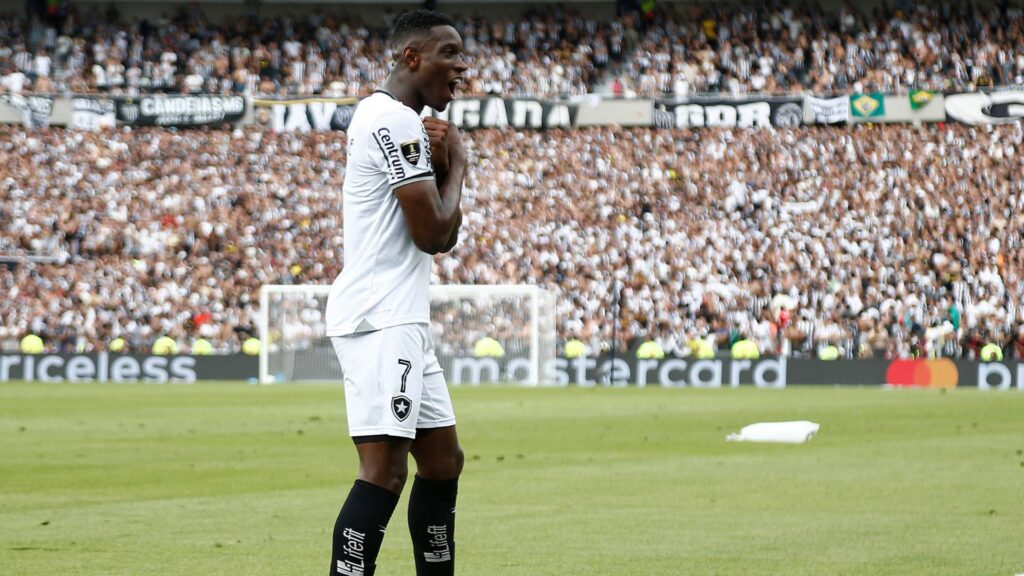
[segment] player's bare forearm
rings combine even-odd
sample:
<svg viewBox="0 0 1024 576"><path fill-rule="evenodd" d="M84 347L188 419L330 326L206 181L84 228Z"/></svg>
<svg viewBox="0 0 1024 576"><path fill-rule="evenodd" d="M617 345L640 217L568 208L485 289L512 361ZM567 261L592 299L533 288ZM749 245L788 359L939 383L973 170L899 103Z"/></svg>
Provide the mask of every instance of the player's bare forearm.
<svg viewBox="0 0 1024 576"><path fill-rule="evenodd" d="M461 223L461 212L460 207L463 184L468 166L468 156L457 128L452 125L447 125L446 140L448 156L447 169L443 184L438 188L439 194L448 226L444 235L446 247L450 242L452 234L457 236L458 227Z"/></svg>
<svg viewBox="0 0 1024 576"><path fill-rule="evenodd" d="M449 238L445 245L440 252L445 253L450 252L458 242L459 234L462 221L461 209L458 214L458 218Z"/></svg>
<svg viewBox="0 0 1024 576"><path fill-rule="evenodd" d="M450 250L457 241L458 229L461 222L460 204L463 184L467 170L467 154L457 129L452 124L432 122L427 129L432 152L437 154L434 160L435 182L420 181L396 188L395 192L405 214L409 231L417 247L429 255ZM443 157L446 161L437 161Z"/></svg>
<svg viewBox="0 0 1024 576"><path fill-rule="evenodd" d="M457 129L449 122L429 116L423 119L424 127L430 142L432 162L435 173L435 179L442 205L442 212L447 213L445 202L451 192L452 187L446 188L446 184L449 180L449 174L453 167L459 167L463 176L465 171L465 150ZM443 233L445 238L443 251L449 250L452 236L457 236L457 231L462 214L458 214L458 222L454 222L452 226L445 229ZM462 179L457 176L457 181L452 181L453 186L457 182L460 193ZM453 148L449 151L449 137L452 137ZM457 210L458 199L455 204Z"/></svg>
<svg viewBox="0 0 1024 576"><path fill-rule="evenodd" d="M460 206L463 183L468 164L464 148L459 145L449 159L443 183L437 188L443 204L453 203L455 210L455 218L443 247L440 251L447 254L458 242L458 236L462 221L462 215ZM451 178L454 174L455 178Z"/></svg>
<svg viewBox="0 0 1024 576"><path fill-rule="evenodd" d="M441 217L446 225L445 238L449 238L453 230L456 230L461 223L461 211L460 207L463 183L466 170L466 164L464 159L453 159L444 180L438 190L441 202Z"/></svg>
<svg viewBox="0 0 1024 576"><path fill-rule="evenodd" d="M406 217L406 222L415 245L422 251L432 255L441 252L451 241L451 237L461 218L460 204L462 193L462 186L466 171L464 155L457 161L453 159L451 167L440 187L429 181L419 181L395 189L395 193Z"/></svg>

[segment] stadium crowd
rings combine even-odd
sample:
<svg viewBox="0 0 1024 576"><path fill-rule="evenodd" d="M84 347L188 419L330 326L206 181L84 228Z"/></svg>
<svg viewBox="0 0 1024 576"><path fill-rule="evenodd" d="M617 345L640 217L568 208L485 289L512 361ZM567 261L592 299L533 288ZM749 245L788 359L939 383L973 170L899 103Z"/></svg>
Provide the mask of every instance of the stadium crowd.
<svg viewBox="0 0 1024 576"><path fill-rule="evenodd" d="M772 2L739 7L729 4L667 5L649 13L634 11L610 20L560 7L530 11L518 17L463 17L458 20L471 66L465 93L567 97L600 90L623 96L682 95L693 93L757 93L901 91L912 88L948 90L1024 83L1024 11L1005 2L989 6L951 1L935 4L903 3L860 12L850 3L837 12L804 5L797 10ZM0 91L137 93L150 91L260 94L266 96L305 94L339 96L367 94L379 85L389 69L384 40L392 14L368 24L343 14L316 10L301 18L266 18L255 23L235 17L225 24L214 23L194 4L172 15L128 22L113 9L72 12L57 26L7 15L0 19Z"/></svg>
<svg viewBox="0 0 1024 576"><path fill-rule="evenodd" d="M825 343L841 347L847 356L976 355L981 343L998 341L1011 357L1024 358L1024 250L1024 128L1019 124L986 128L956 125L736 130L587 129L537 132L483 130L467 133L472 162L463 204L465 216L460 246L436 260L436 283L537 283L558 292L559 337L581 339L594 353L608 348L615 333L621 348L655 337L669 353L688 354L699 339L712 339L722 350L740 336L750 337L764 353L812 354ZM177 131L130 128L96 133L0 126L0 253L9 261L0 270L0 344L11 347L27 332L41 335L49 349L103 350L114 337L126 339L129 349L146 350L157 335L171 335L185 351L197 336L213 342L217 351L234 351L254 329L261 283L329 283L342 267L340 193L345 167L343 132L277 133L255 129ZM11 255L50 255L50 261L32 262Z"/></svg>

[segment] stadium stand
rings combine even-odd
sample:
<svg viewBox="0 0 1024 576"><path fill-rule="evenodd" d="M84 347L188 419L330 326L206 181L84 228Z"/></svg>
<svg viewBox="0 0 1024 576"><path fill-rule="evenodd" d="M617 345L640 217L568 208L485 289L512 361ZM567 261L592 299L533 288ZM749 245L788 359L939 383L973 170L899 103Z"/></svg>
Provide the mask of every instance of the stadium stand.
<svg viewBox="0 0 1024 576"><path fill-rule="evenodd" d="M741 336L755 341L762 352L812 356L822 344L839 345L847 356L974 356L993 339L1024 358L1024 316L1022 130L1019 122L994 128L957 125L687 131L601 128L539 132L479 130L468 136L475 164L468 177L462 242L455 255L438 258L437 281L444 283L538 283L559 291L560 338L581 340L590 351L607 350L615 333L619 350L654 337L668 354L694 354L709 337L722 351ZM27 333L42 335L47 350L102 350L115 338L129 350L148 350L157 337L168 335L185 350L200 337L218 352L238 351L253 332L260 284L327 283L340 271L340 189L344 173L344 136L340 133L277 133L258 128L181 131L132 127L98 133L2 126L0 141L0 347L13 350ZM549 97L582 95L601 86L620 96L702 93L839 93L916 88L947 90L1024 83L1024 13L1018 8L959 5L829 12L764 4L754 7L689 6L602 21L561 8L506 18L460 20L474 69L467 92ZM143 22L96 11L69 17L59 29L12 16L0 17L0 93L55 92L130 94L145 92L359 95L374 89L386 75L382 27L319 11L299 21L280 18L215 26L197 10ZM611 310L622 310L613 331Z"/></svg>
<svg viewBox="0 0 1024 576"><path fill-rule="evenodd" d="M724 3L665 5L649 15L631 13L606 21L562 7L535 9L517 18L465 18L459 21L472 67L465 93L548 97L581 95L600 87L621 96L702 93L791 93L809 89L815 93L969 89L981 86L1024 84L1024 12L1018 6L947 2L934 6L897 3L864 13L849 5L836 12L805 5L797 10L770 2L739 8ZM378 86L387 73L384 42L387 19L368 24L341 14L316 10L298 20L286 17L265 19L254 25L238 17L219 25L210 21L196 5L159 18L125 21L113 10L72 11L59 28L11 15L0 17L0 73L8 90L18 91L134 94L153 91L203 93L365 95Z"/></svg>
<svg viewBox="0 0 1024 576"><path fill-rule="evenodd" d="M841 343L850 354L891 356L938 351L946 355L976 354L979 344L995 338L1008 343L1022 323L1024 184L1020 177L1024 131L1019 124L986 129L952 125L940 128L882 127L675 131L608 129L535 132L484 130L468 133L475 166L468 176L462 241L455 254L438 258L437 280L443 283L538 283L558 290L561 337L579 336L594 351L610 344L612 299L620 295L620 347L655 335L669 353L688 354L687 342L716 335L720 346L746 333L769 353L789 345L793 353L811 355L819 343ZM256 130L171 131L139 128L98 133L0 127L0 252L51 250L56 263L23 262L0 269L0 319L8 341L30 332L43 336L49 347L96 349L115 337L124 337L133 349L145 349L156 336L168 334L186 346L192 337L206 337L218 351L236 350L252 330L259 286L264 283L328 283L341 268L339 194L344 168L342 133L278 133Z"/></svg>

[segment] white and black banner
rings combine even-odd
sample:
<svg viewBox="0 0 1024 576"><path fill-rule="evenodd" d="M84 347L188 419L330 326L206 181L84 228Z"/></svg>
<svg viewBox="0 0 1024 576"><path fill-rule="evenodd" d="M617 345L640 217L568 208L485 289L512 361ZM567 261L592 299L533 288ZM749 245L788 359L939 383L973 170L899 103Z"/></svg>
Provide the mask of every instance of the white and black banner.
<svg viewBox="0 0 1024 576"><path fill-rule="evenodd" d="M538 129L575 127L578 104L565 102L552 102L529 99L506 99L495 97L458 99L450 103L445 111L440 113L425 107L423 114L438 117L449 121L462 129L493 128ZM346 130L351 122L358 100L354 98L303 98L290 100L254 99L254 123L278 131L313 131Z"/></svg>
<svg viewBox="0 0 1024 576"><path fill-rule="evenodd" d="M655 127L666 128L687 128L710 127L735 128L788 128L800 126L803 122L803 108L801 98L785 97L761 98L751 97L738 99L720 98L696 98L679 101L656 101L652 123Z"/></svg>
<svg viewBox="0 0 1024 576"><path fill-rule="evenodd" d="M1024 116L1024 91L1001 91L988 93L979 92L973 93L952 94L945 96L945 106L948 119L971 125L1002 124L1008 124L1019 122Z"/></svg>
<svg viewBox="0 0 1024 576"><path fill-rule="evenodd" d="M16 110L21 114L23 125L30 128L45 127L49 125L53 108L54 98L47 96L24 95L18 94L5 94L0 96L0 100Z"/></svg>
<svg viewBox="0 0 1024 576"><path fill-rule="evenodd" d="M450 103L444 112L440 113L425 108L425 113L451 122L461 129L494 128L535 129L568 128L575 127L579 104L570 102L554 102L531 99L505 99L496 97L458 99Z"/></svg>
<svg viewBox="0 0 1024 576"><path fill-rule="evenodd" d="M316 131L347 130L359 99L353 98L300 98L302 99L280 100L257 99L253 101L254 111L254 123L277 132L295 131L304 132Z"/></svg>
<svg viewBox="0 0 1024 576"><path fill-rule="evenodd" d="M93 131L116 127L116 108L114 100L109 98L91 97L73 97L71 101L71 117L68 125L70 129Z"/></svg>
<svg viewBox="0 0 1024 576"><path fill-rule="evenodd" d="M639 360L633 355L614 357L606 354L599 357L555 358L541 366L541 380L554 385L593 386L603 384L649 386L715 388L751 385L761 388L784 388L787 384L787 358L747 361L720 359L688 359L668 358L660 360ZM445 371L446 380L451 384L472 385L491 382L513 382L527 384L534 382L529 358L507 359L461 357L443 358L438 359Z"/></svg>
<svg viewBox="0 0 1024 576"><path fill-rule="evenodd" d="M615 356L606 353L596 357L552 358L541 366L541 380L554 385L597 386L603 385L714 388L732 388L743 386L774 389L807 385L871 385L895 387L942 388L975 388L992 391L1024 391L1024 361L982 362L942 358L895 360L877 359L828 361L779 357L754 360L742 360L720 357L705 359L688 358L640 359L630 352ZM125 354L100 352L84 354L63 353L34 355L15 353L0 353L0 381L71 382L191 382L211 380L256 381L259 371L258 357L239 354L212 356ZM475 385L499 382L535 385L538 381L529 358L482 358L442 355L439 360L451 385ZM310 360L331 349L325 346L300 351L294 359L297 369L294 380L343 381L337 363L324 365Z"/></svg>
<svg viewBox="0 0 1024 576"><path fill-rule="evenodd" d="M858 120L848 97L831 98L805 97L697 97L678 100L600 100L596 103L493 97L464 98L453 101L442 114L425 108L425 113L448 120L463 129L490 128L537 129L616 125L674 128L720 127L733 128L783 128L811 124L835 124ZM347 130L358 102L357 98L297 98L288 100L254 99L254 114L247 116L248 98L236 95L145 95L137 97L91 95L62 97L4 94L0 95L0 122L38 127L54 124L92 131L110 125L112 116L118 125L182 127L251 122L278 131L310 131ZM931 122L954 121L970 125L1012 124L1024 120L1024 90L937 94L929 104L917 105L904 95L882 95L886 112L870 121L887 122ZM589 112L600 109L597 115Z"/></svg>
<svg viewBox="0 0 1024 576"><path fill-rule="evenodd" d="M203 380L250 380L258 375L258 357L239 354L216 356L191 356L187 355L159 356L139 354L100 353L76 354L64 353L39 355L0 353L0 382L14 381L63 382L193 382Z"/></svg>
<svg viewBox="0 0 1024 576"><path fill-rule="evenodd" d="M850 117L850 99L846 96L826 99L808 96L804 98L804 121L809 124L836 124L849 122Z"/></svg>
<svg viewBox="0 0 1024 576"><path fill-rule="evenodd" d="M871 385L895 387L940 388L977 388L996 391L1024 391L1024 362L982 362L942 358L897 360L878 359L825 361L817 359L797 359L784 357L743 360L721 357L706 359L687 358L637 359L633 353L614 356L603 354L597 357L554 358L541 367L543 381L557 385L595 386L600 385L714 388L732 388L749 385L759 388L784 388L788 386L823 385ZM440 357L447 381L452 384L475 385L494 382L537 383L532 378L529 359Z"/></svg>
<svg viewBox="0 0 1024 576"><path fill-rule="evenodd" d="M172 127L213 126L225 123L233 123L241 120L246 109L246 99L241 96L199 95L146 95L135 98L120 98L116 100L116 110L117 120L124 124L136 126L161 126Z"/></svg>

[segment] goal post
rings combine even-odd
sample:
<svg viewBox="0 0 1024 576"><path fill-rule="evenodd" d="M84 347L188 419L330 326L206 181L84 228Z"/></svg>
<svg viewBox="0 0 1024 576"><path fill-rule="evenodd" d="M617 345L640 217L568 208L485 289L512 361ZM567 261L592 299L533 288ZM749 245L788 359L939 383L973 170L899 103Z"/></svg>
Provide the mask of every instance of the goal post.
<svg viewBox="0 0 1024 576"><path fill-rule="evenodd" d="M430 289L431 311L431 330L438 359L450 384L508 383L522 385L554 384L553 371L556 350L554 293L534 285L432 285ZM325 332L324 314L330 285L265 285L261 287L258 323L262 342L259 360L260 381L264 383L311 381L341 382L342 374L331 343Z"/></svg>

